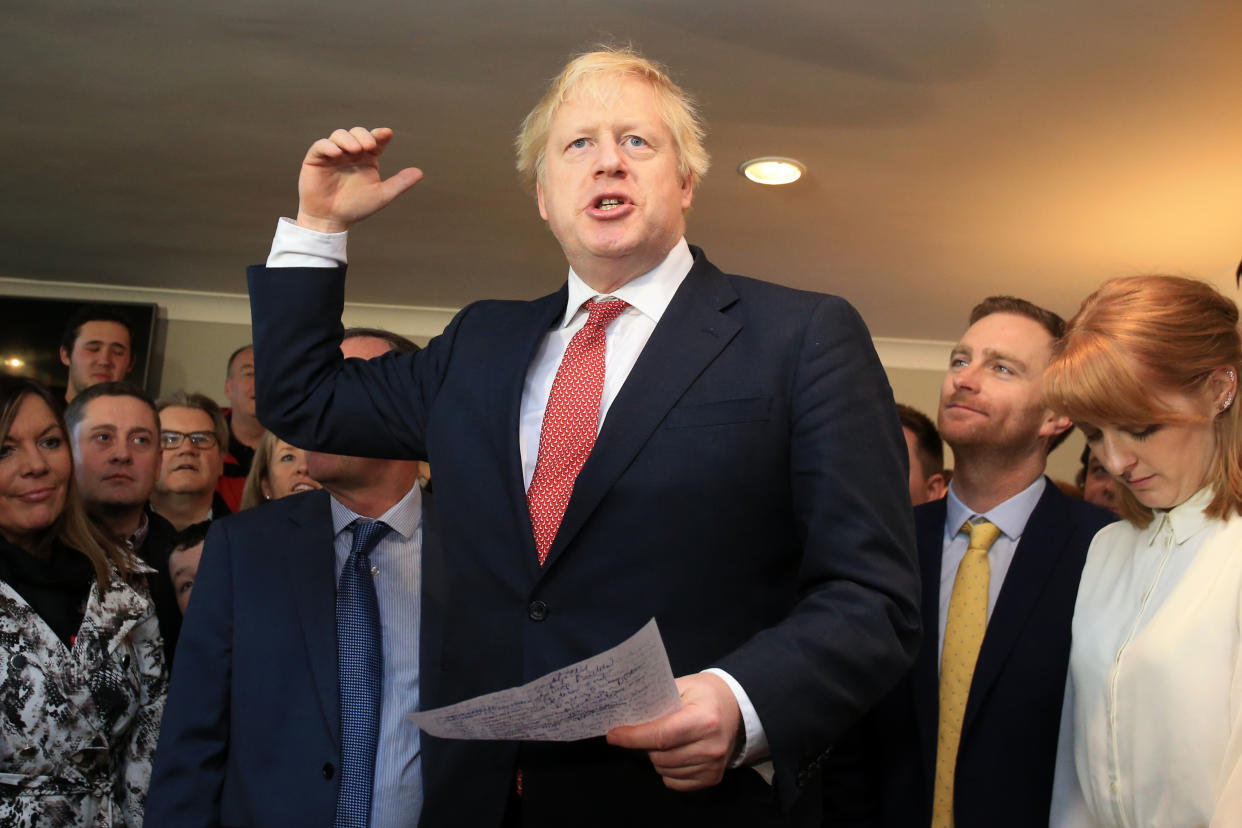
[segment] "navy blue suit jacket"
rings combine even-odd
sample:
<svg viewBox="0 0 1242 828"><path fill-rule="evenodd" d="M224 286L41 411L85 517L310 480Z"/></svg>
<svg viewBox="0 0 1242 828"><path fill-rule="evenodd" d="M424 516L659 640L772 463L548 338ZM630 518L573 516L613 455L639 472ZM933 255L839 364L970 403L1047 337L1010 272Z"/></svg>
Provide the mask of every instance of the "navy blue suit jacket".
<svg viewBox="0 0 1242 828"><path fill-rule="evenodd" d="M963 724L955 779L954 816L956 828L1047 827L1074 606L1086 550L1097 531L1117 517L1102 509L1064 495L1050 479L1028 521L988 623L972 681ZM924 640L912 671L885 702L848 738L850 761L835 758L827 785L832 802L826 825L921 826L930 825L937 749L939 597L947 500L941 499L914 509L923 586ZM863 763L862 779L852 761Z"/></svg>
<svg viewBox="0 0 1242 828"><path fill-rule="evenodd" d="M667 791L644 755L609 747L600 739L568 744L424 741L425 825L489 826L500 822L518 766L523 772L522 813L530 825L580 825L587 807L595 824L715 819L724 824L817 822L819 766L832 742L895 683L910 663L919 636L918 588L905 473L906 450L883 371L858 314L843 300L720 273L697 249L694 263L616 398L580 474L545 566L538 566L524 490L518 439L519 410L526 372L544 336L566 311L566 289L532 302L488 301L467 306L422 352L363 361L339 357L344 272L336 269L251 269L259 416L273 431L297 445L336 453L428 459L434 470L445 564L440 640L426 645L440 656L421 674L424 705L438 706L524 682L613 646L656 617L676 676L720 665L744 686L766 730L776 768L775 792L750 769L731 770L719 787L685 796Z"/></svg>
<svg viewBox="0 0 1242 828"><path fill-rule="evenodd" d="M178 828L195 826L332 827L335 813L341 748L337 656L334 534L328 493L322 490L287 497L212 523L181 635L146 808L145 824ZM438 548L430 521L432 499L424 492L423 568L435 583Z"/></svg>

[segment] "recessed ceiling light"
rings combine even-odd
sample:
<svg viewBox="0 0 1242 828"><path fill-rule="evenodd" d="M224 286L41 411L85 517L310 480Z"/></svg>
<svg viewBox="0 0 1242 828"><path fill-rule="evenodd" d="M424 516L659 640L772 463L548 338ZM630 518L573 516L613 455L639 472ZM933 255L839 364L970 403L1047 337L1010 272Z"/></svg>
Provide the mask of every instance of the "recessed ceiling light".
<svg viewBox="0 0 1242 828"><path fill-rule="evenodd" d="M746 161L738 167L739 171L750 180L760 184L771 185L779 185L792 183L802 177L806 170L805 165L796 159L781 157L762 157Z"/></svg>

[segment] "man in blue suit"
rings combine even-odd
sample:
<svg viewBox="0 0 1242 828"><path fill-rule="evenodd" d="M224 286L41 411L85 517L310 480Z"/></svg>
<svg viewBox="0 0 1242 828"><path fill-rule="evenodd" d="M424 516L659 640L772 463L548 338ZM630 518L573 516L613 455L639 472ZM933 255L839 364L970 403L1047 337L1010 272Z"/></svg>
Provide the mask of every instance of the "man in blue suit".
<svg viewBox="0 0 1242 828"><path fill-rule="evenodd" d="M414 828L423 803L419 730L404 717L417 706L421 655L417 645L424 582L435 579L436 548L428 517L431 497L420 489L416 462L309 453L308 471L326 490L289 496L218 522L210 530L182 633L146 810L148 826L340 826L357 824L338 811L338 793L347 775L370 776L369 824L378 828ZM358 517L383 520L390 530L369 553L381 632L382 668L378 726L361 768L348 765L356 739L343 721L351 694L340 690L338 584L356 534ZM345 357L368 358L393 350L417 350L407 339L368 329L346 337L340 348Z"/></svg>
<svg viewBox="0 0 1242 828"><path fill-rule="evenodd" d="M335 352L344 287L344 230L388 203L422 176L412 168L382 180L377 167L391 130L341 129L313 144L302 166L298 220L281 222L267 267L250 272L261 420L298 445L338 452L427 459L432 464L445 552L444 597L436 641L422 640L440 659L423 673L422 700L430 708L516 685L611 647L656 617L683 699L681 710L652 722L569 744L425 740L425 825L813 825L819 820L819 768L832 744L908 667L918 640L918 596L902 440L889 388L864 325L847 302L722 273L684 239L686 211L707 165L701 127L687 98L660 68L629 50L605 50L574 59L527 118L519 140L519 167L571 268L560 291L532 302L481 302L468 307L419 355L342 364Z"/></svg>
<svg viewBox="0 0 1242 828"><path fill-rule="evenodd" d="M1014 297L991 297L973 308L970 326L950 355L950 366L942 385L938 420L942 436L954 451L955 469L947 496L914 509L923 584L924 640L913 669L893 693L848 739L828 771L828 826L854 825L908 827L1048 826L1057 737L1070 642L1070 625L1081 571L1091 538L1115 516L1065 495L1043 474L1048 453L1063 440L1072 424L1044 407L1040 381L1065 324L1058 315ZM978 557L978 625L972 645L967 621L973 560ZM972 539L988 524L987 548L974 553Z"/></svg>

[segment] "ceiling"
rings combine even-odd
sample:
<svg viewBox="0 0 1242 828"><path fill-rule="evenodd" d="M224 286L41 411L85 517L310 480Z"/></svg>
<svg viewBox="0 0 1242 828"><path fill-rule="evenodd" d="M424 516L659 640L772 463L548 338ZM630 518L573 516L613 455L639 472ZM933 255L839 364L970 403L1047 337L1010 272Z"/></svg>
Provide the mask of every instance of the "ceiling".
<svg viewBox="0 0 1242 828"><path fill-rule="evenodd" d="M623 3L339 0L223 0L161 3L60 1L5 4L0 57L6 160L0 167L0 277L242 293L244 265L264 259L277 216L295 212L297 165L310 142L340 125L392 126L398 135L385 158L390 170L416 164L427 176L414 190L351 234L350 300L450 309L484 297L535 297L563 281L565 262L513 172L511 141L519 121L569 55L598 41L629 42L672 67L674 77L698 97L708 122L713 167L697 194L687 233L721 268L799 287L842 294L857 305L876 337L956 339L969 306L988 293L1015 292L1067 315L1105 277L1162 270L1207 278L1235 295L1233 276L1242 252L1238 203L1242 195L1242 4L1232 0L774 0L629 0ZM737 163L758 155L789 155L805 161L809 175L790 187L763 188L740 177Z"/></svg>

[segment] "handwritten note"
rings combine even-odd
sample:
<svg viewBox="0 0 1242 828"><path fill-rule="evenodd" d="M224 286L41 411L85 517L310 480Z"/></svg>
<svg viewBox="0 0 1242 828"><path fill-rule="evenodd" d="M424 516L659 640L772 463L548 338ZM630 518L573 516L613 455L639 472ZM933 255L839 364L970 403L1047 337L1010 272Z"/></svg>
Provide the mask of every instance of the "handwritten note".
<svg viewBox="0 0 1242 828"><path fill-rule="evenodd" d="M514 740L570 741L598 736L617 726L646 722L680 709L681 703L662 640L654 618L630 638L608 651L548 674L522 686L484 695L443 708L408 714L408 718L429 734L444 738Z"/></svg>

